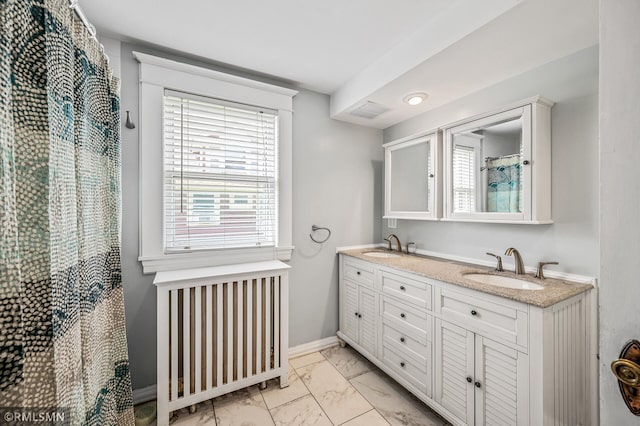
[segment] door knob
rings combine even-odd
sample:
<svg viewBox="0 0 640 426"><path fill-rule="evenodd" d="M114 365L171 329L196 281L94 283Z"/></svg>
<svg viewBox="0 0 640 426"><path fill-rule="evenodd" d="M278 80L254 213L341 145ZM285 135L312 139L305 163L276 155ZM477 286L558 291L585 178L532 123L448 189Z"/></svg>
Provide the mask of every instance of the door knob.
<svg viewBox="0 0 640 426"><path fill-rule="evenodd" d="M624 401L631 412L637 416L640 416L640 341L636 340L630 340L624 347L620 354L619 359L612 362L611 367L613 373L618 380L619 388Z"/></svg>

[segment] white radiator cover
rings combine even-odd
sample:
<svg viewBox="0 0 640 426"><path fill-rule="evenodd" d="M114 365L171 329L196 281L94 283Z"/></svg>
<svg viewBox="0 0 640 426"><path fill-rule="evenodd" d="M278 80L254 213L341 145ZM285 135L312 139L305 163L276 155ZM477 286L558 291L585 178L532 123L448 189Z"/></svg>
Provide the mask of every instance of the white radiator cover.
<svg viewBox="0 0 640 426"><path fill-rule="evenodd" d="M154 280L157 290L157 425L168 425L170 412L199 403L223 394L274 378L279 377L281 387L288 386L288 265L278 261L261 262L177 271L158 272Z"/></svg>

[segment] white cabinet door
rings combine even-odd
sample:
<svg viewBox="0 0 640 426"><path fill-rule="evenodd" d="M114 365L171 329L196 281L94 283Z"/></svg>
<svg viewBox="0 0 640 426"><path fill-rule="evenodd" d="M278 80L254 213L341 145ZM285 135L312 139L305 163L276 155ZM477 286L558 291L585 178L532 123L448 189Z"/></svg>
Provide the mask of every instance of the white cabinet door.
<svg viewBox="0 0 640 426"><path fill-rule="evenodd" d="M504 425L509 426L514 425L523 426L528 425L528 360L527 355L481 336L477 335L475 341L475 403L476 411L475 415L476 425Z"/></svg>
<svg viewBox="0 0 640 426"><path fill-rule="evenodd" d="M462 423L470 425L474 425L474 333L445 321L436 319L436 350L434 370L435 380L435 400L439 403Z"/></svg>
<svg viewBox="0 0 640 426"><path fill-rule="evenodd" d="M348 337L357 342L359 337L358 335L359 321L358 317L359 313L358 300L358 285L345 279L343 282L342 301L341 299L342 320L341 331Z"/></svg>
<svg viewBox="0 0 640 426"><path fill-rule="evenodd" d="M374 356L376 355L377 341L377 297L376 292L360 285L359 292L359 344L367 351Z"/></svg>

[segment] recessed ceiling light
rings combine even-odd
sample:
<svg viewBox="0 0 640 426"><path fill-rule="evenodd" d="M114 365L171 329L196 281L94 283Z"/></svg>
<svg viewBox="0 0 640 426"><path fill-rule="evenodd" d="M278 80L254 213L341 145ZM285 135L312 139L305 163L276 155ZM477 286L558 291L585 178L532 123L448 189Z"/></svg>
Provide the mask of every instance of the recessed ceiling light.
<svg viewBox="0 0 640 426"><path fill-rule="evenodd" d="M425 93L419 92L421 93L413 93L406 96L405 95L404 101L410 105L415 106L420 104L426 100L428 96L426 93Z"/></svg>

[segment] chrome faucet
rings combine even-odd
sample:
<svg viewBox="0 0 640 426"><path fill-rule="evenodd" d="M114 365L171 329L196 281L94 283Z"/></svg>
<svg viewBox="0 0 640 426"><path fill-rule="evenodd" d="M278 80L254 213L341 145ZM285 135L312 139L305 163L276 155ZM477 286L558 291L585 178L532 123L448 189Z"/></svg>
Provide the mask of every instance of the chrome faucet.
<svg viewBox="0 0 640 426"><path fill-rule="evenodd" d="M387 238L383 239L388 242L389 246L389 250L392 250L392 239L395 239L396 243L397 251L403 252L402 251L402 247L399 238L394 234L390 234Z"/></svg>
<svg viewBox="0 0 640 426"><path fill-rule="evenodd" d="M507 256L513 255L514 257L515 265L515 269L514 271L516 275L523 275L525 274L525 270L522 258L520 254L515 248L511 247L512 248L508 248L505 252L505 255L509 255Z"/></svg>

